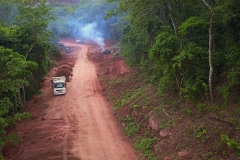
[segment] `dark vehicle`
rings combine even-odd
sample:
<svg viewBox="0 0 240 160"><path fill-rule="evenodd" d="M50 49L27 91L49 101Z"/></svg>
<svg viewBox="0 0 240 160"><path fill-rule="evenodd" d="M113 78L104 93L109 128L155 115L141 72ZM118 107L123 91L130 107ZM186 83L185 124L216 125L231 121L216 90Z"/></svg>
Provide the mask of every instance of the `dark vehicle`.
<svg viewBox="0 0 240 160"><path fill-rule="evenodd" d="M113 53L113 51L105 50L100 53L102 54L109 54Z"/></svg>
<svg viewBox="0 0 240 160"><path fill-rule="evenodd" d="M71 51L70 47L68 46L66 46L66 53L70 53Z"/></svg>

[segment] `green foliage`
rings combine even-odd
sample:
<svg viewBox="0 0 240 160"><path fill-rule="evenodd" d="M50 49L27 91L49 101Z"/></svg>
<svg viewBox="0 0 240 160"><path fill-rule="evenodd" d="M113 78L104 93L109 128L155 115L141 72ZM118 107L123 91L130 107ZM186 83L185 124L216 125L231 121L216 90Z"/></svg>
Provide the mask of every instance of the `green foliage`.
<svg viewBox="0 0 240 160"><path fill-rule="evenodd" d="M220 85L219 90L220 96L221 94L224 101L225 99L225 102L230 95L235 96L236 96L240 89L240 69L240 48L236 46L232 46L229 50L226 55L227 62L227 66L230 68L226 71L225 71L228 84L229 85L221 86Z"/></svg>
<svg viewBox="0 0 240 160"><path fill-rule="evenodd" d="M13 118L14 122L21 121L24 119L30 119L31 117L30 113L26 112L22 112L24 113L18 113L14 114L14 117Z"/></svg>
<svg viewBox="0 0 240 160"><path fill-rule="evenodd" d="M49 68L48 61L53 58L56 54L52 52L49 52L49 59L47 57L47 51L52 49L50 41L51 35L47 29L49 22L54 19L49 13L49 9L50 9L45 0L40 0L36 1L26 0L16 3L15 0L10 0L7 2L0 1L0 6L1 12L0 17L0 38L1 36L0 45L0 151L7 141L13 144L20 141L19 137L15 134L11 134L7 135L5 132L6 127L10 126L22 120L30 117L30 113L21 112L21 107L23 104L21 99L24 98L21 94L23 91L23 86L26 93L24 94L30 97L32 93L30 90L37 90L40 82Z"/></svg>
<svg viewBox="0 0 240 160"><path fill-rule="evenodd" d="M132 110L139 108L145 109L146 108L148 103L150 103L150 101L149 97L147 97L145 93L146 91L146 86L141 86L143 87L137 88L137 89L130 92L127 89L124 93L123 91L121 95L118 99L115 99L114 104L114 109L117 110L121 110L124 106L129 105L129 109ZM146 103L145 104L141 106L137 104L142 102ZM117 78L115 82L115 80L109 83L118 83Z"/></svg>
<svg viewBox="0 0 240 160"><path fill-rule="evenodd" d="M114 109L116 110L120 110L129 102L128 99L118 99L114 104Z"/></svg>
<svg viewBox="0 0 240 160"><path fill-rule="evenodd" d="M138 138L135 142L135 148L140 151L143 152L144 156L150 160L157 160L157 159L153 154L152 150L154 141L157 139L155 138L150 138L138 137Z"/></svg>
<svg viewBox="0 0 240 160"><path fill-rule="evenodd" d="M5 141L9 142L13 145L15 145L15 144L20 142L21 140L18 134L9 134L5 137Z"/></svg>
<svg viewBox="0 0 240 160"><path fill-rule="evenodd" d="M190 17L179 26L179 34L186 35L191 28L194 28L200 26L208 26L207 22L204 19L204 17L198 16L193 16L191 17Z"/></svg>
<svg viewBox="0 0 240 160"><path fill-rule="evenodd" d="M161 94L165 91L174 90L175 81L174 74L175 76L174 70L172 70L171 60L177 53L178 47L177 49L177 44L178 42L176 37L173 33L173 30L168 27L163 27L162 29L163 31L159 34L157 35L155 44L154 44L150 50L149 55L149 56L153 61L154 72L153 73L156 78L155 78L158 83L157 84L159 88L159 93Z"/></svg>
<svg viewBox="0 0 240 160"><path fill-rule="evenodd" d="M17 13L17 9L16 5L14 5L13 1L15 0L10 0L6 1L4 0L0 0L0 11L1 9L0 16L0 24L4 26L9 26L13 25L15 21L14 22L14 17L15 17Z"/></svg>
<svg viewBox="0 0 240 160"><path fill-rule="evenodd" d="M204 125L201 125L197 128L196 133L196 137L199 138L200 138L207 133L206 128L205 130Z"/></svg>
<svg viewBox="0 0 240 160"><path fill-rule="evenodd" d="M154 44L150 50L149 55L149 56L152 60L154 58L158 60L162 63L166 63L170 62L171 58L176 54L177 48L177 41L176 37L172 32L172 30L168 27L164 27L162 32L161 33L157 35L155 44Z"/></svg>
<svg viewBox="0 0 240 160"><path fill-rule="evenodd" d="M51 49L47 52L47 59L49 66L49 68L53 68L51 67L56 66L58 65L57 62L58 59L62 58L62 55L60 51L55 48Z"/></svg>
<svg viewBox="0 0 240 160"><path fill-rule="evenodd" d="M136 140L135 145L136 149L142 151L152 149L152 146L153 142L157 139L147 138L140 138L140 137Z"/></svg>
<svg viewBox="0 0 240 160"><path fill-rule="evenodd" d="M125 58L128 63L129 64L133 66L139 64L141 60L141 57L145 55L148 48L147 41L148 43L148 37L145 32L141 29L135 29L131 27L133 26L128 26L124 27L123 31L123 35L124 34L121 40L122 45L121 46L121 53Z"/></svg>
<svg viewBox="0 0 240 160"><path fill-rule="evenodd" d="M0 67L1 65L0 72L1 72L0 79L0 96L2 95L3 97L5 91L6 92L12 92L12 94L16 96L16 95L21 87L23 86L21 85L27 85L28 83L25 79L25 77L31 75L31 71L32 71L36 68L37 64L33 62L25 60L24 56L21 55L9 49L5 49L5 48L0 46Z"/></svg>
<svg viewBox="0 0 240 160"><path fill-rule="evenodd" d="M236 127L236 129L239 133L240 132L240 125Z"/></svg>
<svg viewBox="0 0 240 160"><path fill-rule="evenodd" d="M200 139L202 143L206 142L206 140L205 136L207 133L207 131L203 124L199 126L195 131L195 137L199 139L199 141Z"/></svg>
<svg viewBox="0 0 240 160"><path fill-rule="evenodd" d="M14 124L18 121L21 121L22 119L26 119L30 118L30 114L25 112L23 113L15 113L10 112L14 105L10 100L11 99L4 97L6 98L0 99L0 148L1 150L6 143L7 142L9 142L13 145L18 142L20 142L20 137L16 134L6 134L5 130L6 128L7 127ZM2 156L0 152L0 157Z"/></svg>
<svg viewBox="0 0 240 160"><path fill-rule="evenodd" d="M185 112L190 116L192 117L193 115L193 113L191 109L184 109L184 113Z"/></svg>
<svg viewBox="0 0 240 160"><path fill-rule="evenodd" d="M140 106L136 104L134 104L130 106L129 109L132 110L137 109L135 108L140 108Z"/></svg>
<svg viewBox="0 0 240 160"><path fill-rule="evenodd" d="M129 138L131 136L133 135L139 131L140 125L132 121L134 120L129 116L126 117L126 118L121 121L126 125L124 128L124 130Z"/></svg>
<svg viewBox="0 0 240 160"><path fill-rule="evenodd" d="M240 155L240 143L237 141L233 139L229 138L229 136L225 134L222 134L221 137L221 141L226 143L226 144L229 148L233 148L236 154L239 155Z"/></svg>
<svg viewBox="0 0 240 160"><path fill-rule="evenodd" d="M110 9L106 14L107 15L103 18L106 20L108 18L116 15L114 11L114 9Z"/></svg>
<svg viewBox="0 0 240 160"><path fill-rule="evenodd" d="M123 1L116 1L119 3L119 10L126 11L126 26L123 30L123 35L121 43L123 48L122 52L130 64L137 64L141 63L141 68L149 78L148 80L154 84L159 85L159 94L175 92L184 97L193 100L199 97L203 100L208 99L208 77L209 71L208 56L209 38L208 31L210 16L209 10L202 1L195 2L187 0L188 1L163 1L153 2L139 1L135 2ZM239 37L237 32L240 28L239 23L240 12L238 6L240 2L233 0L228 1L215 1L209 2L215 12L213 24L213 35L214 39L213 50L213 68L214 66L213 79L214 87L218 88L219 93L223 98L224 103L229 100L228 96L235 97L240 90L239 79ZM221 88L222 83L230 90ZM113 14L113 10L109 11ZM115 9L114 13L117 13Z"/></svg>
<svg viewBox="0 0 240 160"><path fill-rule="evenodd" d="M119 85L120 84L122 83L121 79L119 78L118 77L115 81L115 83Z"/></svg>
<svg viewBox="0 0 240 160"><path fill-rule="evenodd" d="M230 95L229 88L229 87L225 85L221 85L223 86L218 86L217 88L219 93L222 97L223 102L224 106L226 106L228 101L229 93Z"/></svg>
<svg viewBox="0 0 240 160"><path fill-rule="evenodd" d="M204 64L200 62L207 57L207 52L206 52L200 47L193 43L188 43L182 50L180 53L172 58L173 64L173 68L174 68L178 71L179 77L179 81L181 80L182 85L180 87L180 92L179 94L187 98L192 99L195 97L199 97L199 95L204 95L204 96L208 94L208 87L207 82L208 84L207 77L208 71L207 66L208 68L208 63Z"/></svg>

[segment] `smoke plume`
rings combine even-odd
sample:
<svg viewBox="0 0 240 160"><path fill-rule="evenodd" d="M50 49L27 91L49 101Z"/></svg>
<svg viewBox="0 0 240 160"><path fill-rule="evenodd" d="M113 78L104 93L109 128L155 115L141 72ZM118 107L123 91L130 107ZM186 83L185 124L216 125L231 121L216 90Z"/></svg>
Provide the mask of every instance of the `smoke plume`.
<svg viewBox="0 0 240 160"><path fill-rule="evenodd" d="M102 51L104 50L104 40L103 35L99 29L97 27L97 23L95 22L85 25L82 29L81 27L81 32L82 38L90 39L91 40L96 43L101 47Z"/></svg>
<svg viewBox="0 0 240 160"><path fill-rule="evenodd" d="M117 3L112 4L108 4L106 0L98 0L99 3L95 3L97 0L89 0L87 1L83 1L74 7L75 8L63 5L53 5L53 10L52 14L55 18L55 21L53 21L49 24L48 29L52 31L58 38L65 37L70 37L76 39L81 39L86 41L90 40L94 42L100 46L103 52L105 46L104 43L105 39L107 39L112 36L112 30L111 25L116 23L117 20L116 17L112 17L105 20L104 17L107 13L107 12L113 8L116 8Z"/></svg>

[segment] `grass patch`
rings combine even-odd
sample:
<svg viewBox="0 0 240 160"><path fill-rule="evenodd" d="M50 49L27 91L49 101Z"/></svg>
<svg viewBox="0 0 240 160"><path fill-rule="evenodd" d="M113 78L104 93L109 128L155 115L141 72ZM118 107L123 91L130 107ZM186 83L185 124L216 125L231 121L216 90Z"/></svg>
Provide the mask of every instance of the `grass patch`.
<svg viewBox="0 0 240 160"><path fill-rule="evenodd" d="M124 130L128 137L132 136L133 135L139 131L140 127L140 125L134 122L133 121L131 117L129 116L127 116L127 117L122 120L122 121L125 125Z"/></svg>
<svg viewBox="0 0 240 160"><path fill-rule="evenodd" d="M138 138L135 142L135 148L143 153L144 157L148 159L149 160L158 160L153 154L152 150L154 141L157 139L155 138L150 138L138 137Z"/></svg>

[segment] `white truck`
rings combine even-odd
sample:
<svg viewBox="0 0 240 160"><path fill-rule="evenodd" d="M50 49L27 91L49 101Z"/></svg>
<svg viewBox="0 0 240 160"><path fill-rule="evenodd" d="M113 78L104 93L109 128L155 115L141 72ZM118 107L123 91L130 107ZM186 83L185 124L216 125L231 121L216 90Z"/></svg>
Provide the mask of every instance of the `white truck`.
<svg viewBox="0 0 240 160"><path fill-rule="evenodd" d="M81 39L77 39L76 42L78 44L82 44L82 40Z"/></svg>
<svg viewBox="0 0 240 160"><path fill-rule="evenodd" d="M53 88L54 90L54 95L57 95L66 94L66 78L65 76L61 76L59 77L52 77Z"/></svg>

